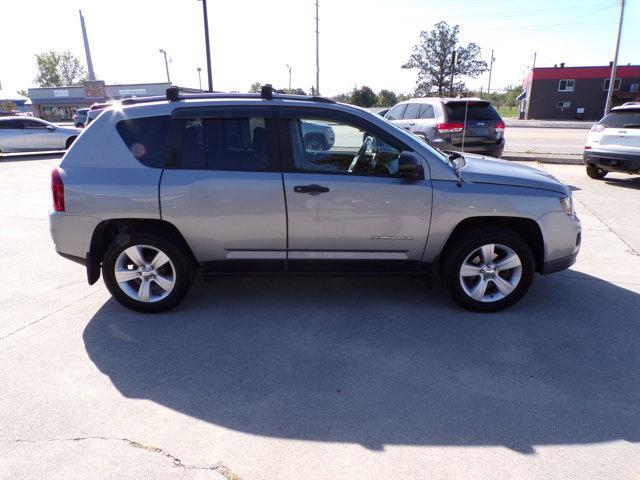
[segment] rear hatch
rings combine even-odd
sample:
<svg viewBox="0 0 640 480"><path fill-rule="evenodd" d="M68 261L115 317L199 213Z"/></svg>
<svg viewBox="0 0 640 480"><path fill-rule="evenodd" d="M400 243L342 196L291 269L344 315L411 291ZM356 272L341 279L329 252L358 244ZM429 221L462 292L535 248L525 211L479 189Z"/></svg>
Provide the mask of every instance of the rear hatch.
<svg viewBox="0 0 640 480"><path fill-rule="evenodd" d="M598 148L598 144L602 149L609 150L633 151L640 154L640 108L613 110L597 124L592 129L595 133L591 147Z"/></svg>
<svg viewBox="0 0 640 480"><path fill-rule="evenodd" d="M451 136L451 140L454 145L462 144L462 138L464 134L464 145L499 143L503 136L505 125L501 118L497 112L488 101L470 100L471 101L457 100L449 101L444 103L447 120L447 124L463 127L458 132L457 129L449 129L455 132Z"/></svg>

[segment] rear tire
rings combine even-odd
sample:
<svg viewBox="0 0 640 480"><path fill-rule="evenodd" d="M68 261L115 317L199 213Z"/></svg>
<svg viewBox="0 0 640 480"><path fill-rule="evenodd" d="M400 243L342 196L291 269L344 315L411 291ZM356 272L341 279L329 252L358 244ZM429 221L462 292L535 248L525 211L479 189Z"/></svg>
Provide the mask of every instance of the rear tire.
<svg viewBox="0 0 640 480"><path fill-rule="evenodd" d="M135 232L119 235L106 250L102 262L102 274L108 290L117 301L126 307L143 313L153 313L166 311L178 305L185 297L189 289L193 275L193 268L189 256L179 247L180 242L176 241L169 235L163 235L153 232Z"/></svg>
<svg viewBox="0 0 640 480"><path fill-rule="evenodd" d="M605 170L599 168L592 165L587 165L586 168L586 172L588 176L589 177L593 179L598 179L599 180L605 178L608 172Z"/></svg>
<svg viewBox="0 0 640 480"><path fill-rule="evenodd" d="M520 236L508 229L483 227L463 231L455 237L445 251L442 263L442 274L448 290L454 301L470 311L491 312L504 309L518 302L526 293L532 284L535 271L535 260L530 247Z"/></svg>
<svg viewBox="0 0 640 480"><path fill-rule="evenodd" d="M65 148L67 151L76 139L78 137L74 136L68 138L65 145Z"/></svg>

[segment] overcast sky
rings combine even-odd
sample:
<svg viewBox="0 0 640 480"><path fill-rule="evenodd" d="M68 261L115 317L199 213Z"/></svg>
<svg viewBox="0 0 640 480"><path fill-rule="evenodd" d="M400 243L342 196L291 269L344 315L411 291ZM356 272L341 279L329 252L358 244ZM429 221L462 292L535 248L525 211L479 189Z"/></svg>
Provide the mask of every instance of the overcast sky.
<svg viewBox="0 0 640 480"><path fill-rule="evenodd" d="M322 95L334 95L365 84L376 90L387 88L399 92L412 92L417 72L399 68L408 58L421 30L429 30L438 20L460 25L462 43L475 42L481 47L484 60L489 60L491 49L496 50L491 89L519 83L537 51L537 67L563 62L567 65L605 65L612 59L619 12L617 0L336 0L320 0L320 86ZM203 86L206 81L206 70L201 1L189 0L0 0L0 60L0 78L5 92L32 87L36 73L34 54L48 50L70 50L85 62L78 9L82 9L86 20L96 77L110 83L160 82L166 79L160 47L169 51L171 80L177 85L198 87L196 67L203 68ZM315 82L315 0L208 0L212 52L214 89L246 91L252 82L271 83L280 88L288 85L287 63L293 67L293 86L308 90ZM619 62L640 64L640 0L628 0ZM487 75L467 82L472 87L487 86Z"/></svg>

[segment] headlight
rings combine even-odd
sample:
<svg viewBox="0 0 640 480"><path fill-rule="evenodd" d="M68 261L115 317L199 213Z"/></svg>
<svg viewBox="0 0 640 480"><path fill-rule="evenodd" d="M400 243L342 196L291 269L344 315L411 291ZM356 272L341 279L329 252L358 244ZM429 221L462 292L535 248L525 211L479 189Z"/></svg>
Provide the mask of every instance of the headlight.
<svg viewBox="0 0 640 480"><path fill-rule="evenodd" d="M561 197L559 198L560 204L564 212L568 215L572 215L574 214L573 203L572 197Z"/></svg>

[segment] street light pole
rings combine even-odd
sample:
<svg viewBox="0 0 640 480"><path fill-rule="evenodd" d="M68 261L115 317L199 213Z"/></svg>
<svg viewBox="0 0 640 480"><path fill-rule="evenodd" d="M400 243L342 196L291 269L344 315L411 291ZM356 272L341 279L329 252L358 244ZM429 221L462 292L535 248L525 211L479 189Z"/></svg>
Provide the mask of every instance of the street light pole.
<svg viewBox="0 0 640 480"><path fill-rule="evenodd" d="M165 69L166 69L167 81L170 85L171 83L170 76L169 72L167 56L167 51L164 49L159 49L159 52L164 55Z"/></svg>
<svg viewBox="0 0 640 480"><path fill-rule="evenodd" d="M623 22L624 10L625 4L625 0L620 0L621 5L619 21L616 44L613 63L612 64L610 80L605 107L604 115L606 116L609 112L611 107L612 100L612 96L615 84L615 79L617 67L618 56L621 37L621 33Z"/></svg>
<svg viewBox="0 0 640 480"><path fill-rule="evenodd" d="M317 96L320 96L319 81L319 13L318 8L319 10L318 0L315 1L316 17L315 16L316 24L316 28L315 32L316 36L316 92L315 92Z"/></svg>
<svg viewBox="0 0 640 480"><path fill-rule="evenodd" d="M495 59L494 56L494 51L492 48L490 62L489 74L487 91L487 95L491 94L490 93L491 80L493 63Z"/></svg>
<svg viewBox="0 0 640 480"><path fill-rule="evenodd" d="M289 91L291 91L291 87L292 85L291 81L292 69L290 65L288 64L285 66L288 68L289 74Z"/></svg>
<svg viewBox="0 0 640 480"><path fill-rule="evenodd" d="M208 23L207 4L207 0L198 0L202 1L203 7L203 15L204 23L205 39L206 55L207 65L208 87L208 91L211 92L213 91L212 82L212 77L211 54L210 50L209 29Z"/></svg>
<svg viewBox="0 0 640 480"><path fill-rule="evenodd" d="M197 67L198 76L199 84L199 90L202 92L201 72L201 68L199 67Z"/></svg>

